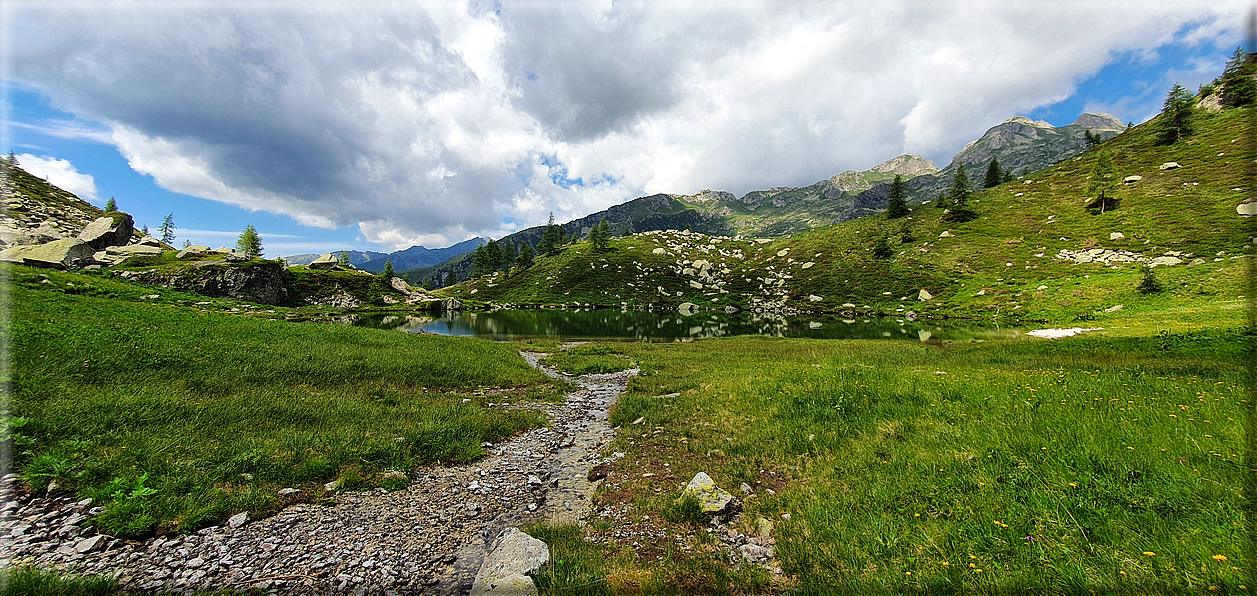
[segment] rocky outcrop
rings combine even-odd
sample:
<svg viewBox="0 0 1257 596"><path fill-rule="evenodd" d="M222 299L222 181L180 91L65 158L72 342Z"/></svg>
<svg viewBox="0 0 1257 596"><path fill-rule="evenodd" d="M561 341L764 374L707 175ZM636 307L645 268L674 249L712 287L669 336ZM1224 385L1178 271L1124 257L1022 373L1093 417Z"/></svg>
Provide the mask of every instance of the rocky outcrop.
<svg viewBox="0 0 1257 596"><path fill-rule="evenodd" d="M114 213L107 216L98 218L90 223L78 234L78 238L98 251L115 246L124 246L129 243L133 234L133 220L130 214L122 213Z"/></svg>
<svg viewBox="0 0 1257 596"><path fill-rule="evenodd" d="M326 253L309 263L308 267L311 269L320 270L331 270L336 269L339 265L339 259L331 253Z"/></svg>
<svg viewBox="0 0 1257 596"><path fill-rule="evenodd" d="M211 297L225 297L263 304L280 305L288 303L288 291L284 283L284 266L275 262L262 262L241 266L237 266L215 263L173 271L153 271L137 274L131 278L141 283L164 286L183 291L188 291Z"/></svg>
<svg viewBox="0 0 1257 596"><path fill-rule="evenodd" d="M83 266L93 263L93 250L90 245L76 238L68 238L32 246L16 246L0 251L0 261L31 266L61 269Z"/></svg>

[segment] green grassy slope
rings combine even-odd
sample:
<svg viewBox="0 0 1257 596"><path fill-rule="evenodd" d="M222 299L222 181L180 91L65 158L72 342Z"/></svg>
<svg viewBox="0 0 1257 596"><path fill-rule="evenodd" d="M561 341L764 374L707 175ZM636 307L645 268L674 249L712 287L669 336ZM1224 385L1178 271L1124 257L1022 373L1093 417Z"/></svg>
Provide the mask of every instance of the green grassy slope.
<svg viewBox="0 0 1257 596"><path fill-rule="evenodd" d="M32 490L41 490L51 483L96 500L106 511L93 522L112 535L134 537L158 530L189 531L213 524L238 511L265 513L286 504L275 491L287 486L303 489L301 499L319 499L325 482L339 478L345 486L387 484L381 473L434 461L467 461L481 456L481 441L494 441L545 421L539 412L485 408L485 394L495 402L552 394L551 381L527 365L509 346L478 340L435 337L335 325L287 323L202 310L203 297L153 288L82 274L4 267L10 283L8 345L11 350L11 409L27 422L16 431L33 442L15 441L15 465Z"/></svg>
<svg viewBox="0 0 1257 596"><path fill-rule="evenodd" d="M839 312L848 303L863 311L893 314L909 310L957 316L1065 320L1107 315L1102 310L1123 303L1124 310L1189 308L1198 304L1241 303L1244 261L1235 257L1252 254L1252 224L1236 214L1235 207L1248 195L1246 167L1253 157L1246 148L1246 124L1251 107L1216 113L1197 110L1195 136L1170 146L1155 145L1157 120L1141 125L1077 157L1019 180L974 194L970 204L980 217L962 224L945 222L942 209L920 204L908 219L890 221L875 215L769 242L666 233L614 239L610 251L596 254L588 243L577 243L555 257L539 259L533 268L471 281L444 291L459 298L504 303L570 303L670 307L686 301L705 306L781 306ZM1138 265L1077 264L1057 258L1058 251L1108 248L1153 258L1178 250L1184 264L1155 268L1154 275L1169 289L1161 295L1146 297L1134 292L1141 279ZM1085 191L1098 149L1110 152L1120 176L1142 175L1142 180L1118 187L1119 209L1093 216L1085 207L1093 198ZM724 291L693 287L686 262L708 259L730 272L718 275ZM884 235L894 255L887 259L874 258L873 248ZM1176 161L1182 168L1160 171L1160 164ZM935 298L923 302L916 299L923 288ZM1112 232L1121 232L1125 239L1109 240ZM1204 264L1188 265L1199 257Z"/></svg>

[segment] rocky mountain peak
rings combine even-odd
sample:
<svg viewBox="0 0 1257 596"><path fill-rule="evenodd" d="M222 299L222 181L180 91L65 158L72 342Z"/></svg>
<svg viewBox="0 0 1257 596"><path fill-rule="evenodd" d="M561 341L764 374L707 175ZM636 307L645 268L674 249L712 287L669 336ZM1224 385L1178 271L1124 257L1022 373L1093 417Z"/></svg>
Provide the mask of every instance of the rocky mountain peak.
<svg viewBox="0 0 1257 596"><path fill-rule="evenodd" d="M1008 124L1022 124L1039 128L1054 128L1050 123L1040 120L1036 121L1024 116L1014 116L1001 123L1001 125Z"/></svg>
<svg viewBox="0 0 1257 596"><path fill-rule="evenodd" d="M1079 126L1091 129L1110 129L1121 130L1125 128L1125 124L1113 116L1103 113L1098 114L1084 113L1072 124L1075 126Z"/></svg>
<svg viewBox="0 0 1257 596"><path fill-rule="evenodd" d="M907 178L939 172L939 168L931 161L913 154L904 154L873 167L870 171L874 172L900 174Z"/></svg>

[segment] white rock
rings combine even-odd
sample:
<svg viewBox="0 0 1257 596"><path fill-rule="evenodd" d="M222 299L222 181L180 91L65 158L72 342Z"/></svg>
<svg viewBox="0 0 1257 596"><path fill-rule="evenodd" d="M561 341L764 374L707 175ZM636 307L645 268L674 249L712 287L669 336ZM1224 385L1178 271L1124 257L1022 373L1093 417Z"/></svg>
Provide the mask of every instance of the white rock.
<svg viewBox="0 0 1257 596"><path fill-rule="evenodd" d="M1135 175L1134 175L1123 178L1123 184L1129 184L1137 182L1141 180L1143 176Z"/></svg>
<svg viewBox="0 0 1257 596"><path fill-rule="evenodd" d="M1250 216L1257 215L1257 201L1253 202L1242 203L1237 206L1236 210L1239 215L1244 216Z"/></svg>
<svg viewBox="0 0 1257 596"><path fill-rule="evenodd" d="M248 522L249 516L247 512L242 512L229 518L227 522L228 527L233 528L240 528Z"/></svg>
<svg viewBox="0 0 1257 596"><path fill-rule="evenodd" d="M475 579L470 592L474 596L490 593L505 594L536 594L537 590L528 574L534 573L549 561L550 557L549 549L545 543L522 532L518 528L512 527L504 530L485 559Z"/></svg>
<svg viewBox="0 0 1257 596"><path fill-rule="evenodd" d="M918 300L923 301L931 300L934 296L925 289L920 289L918 296Z"/></svg>
<svg viewBox="0 0 1257 596"><path fill-rule="evenodd" d="M940 235L939 237L942 238L952 237L953 235L949 232L951 231L943 231Z"/></svg>
<svg viewBox="0 0 1257 596"><path fill-rule="evenodd" d="M1121 232L1111 232L1109 236L1110 240L1118 240L1125 239L1125 235Z"/></svg>
<svg viewBox="0 0 1257 596"><path fill-rule="evenodd" d="M814 302L822 301L823 297L815 295L809 295L808 298L809 301Z"/></svg>
<svg viewBox="0 0 1257 596"><path fill-rule="evenodd" d="M1182 167L1176 162L1166 162L1159 166L1159 170L1167 170L1176 169Z"/></svg>

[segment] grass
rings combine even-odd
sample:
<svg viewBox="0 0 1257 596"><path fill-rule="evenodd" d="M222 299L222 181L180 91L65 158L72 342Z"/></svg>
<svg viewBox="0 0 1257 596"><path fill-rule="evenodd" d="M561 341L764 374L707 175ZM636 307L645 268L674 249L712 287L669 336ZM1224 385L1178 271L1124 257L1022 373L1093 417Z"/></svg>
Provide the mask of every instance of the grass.
<svg viewBox="0 0 1257 596"><path fill-rule="evenodd" d="M574 346L541 359L540 364L554 368L560 371L575 375L610 373L626 370L632 367L632 363L617 353L613 346L602 344Z"/></svg>
<svg viewBox="0 0 1257 596"><path fill-rule="evenodd" d="M98 576L78 576L25 567L10 567L0 570L0 596L45 596L49 595L68 596L107 596L118 593L117 582L112 577Z"/></svg>
<svg viewBox="0 0 1257 596"><path fill-rule="evenodd" d="M197 297L166 291L157 300L143 299L149 289L84 275L10 268L12 377L9 382L13 415L30 421L18 431L35 442L19 455L19 469L32 490L42 490L51 482L103 503L106 511L94 520L101 530L118 536L142 536L157 531L193 531L240 511L264 513L283 505L275 490L289 486L301 488L306 499L322 496L324 482L340 479L342 485L376 486L387 469L405 470L429 462L465 462L482 456L481 441L496 441L546 421L538 411L486 409L484 403L558 393L552 382L526 364L509 346L474 339L440 338L326 324L292 324L195 309L187 304Z"/></svg>
<svg viewBox="0 0 1257 596"><path fill-rule="evenodd" d="M1243 418L1249 405L1240 354L1252 338L1232 327L1138 337L1098 334L1061 341L996 341L938 346L869 341L836 342L739 338L682 344L617 344L642 369L612 413L612 424L622 429L612 449L626 452L596 498L595 509L625 507L679 532L705 536L674 509L681 487L699 470L730 491L747 482L756 492L745 498L746 517L777 520L776 549L787 578L774 588L808 593L933 592L998 593L1026 591L1083 592L1238 590L1248 574L1243 506ZM615 573L653 575L650 559L658 545L648 545L636 564ZM610 528L600 533L595 524L594 539L613 541Z"/></svg>

